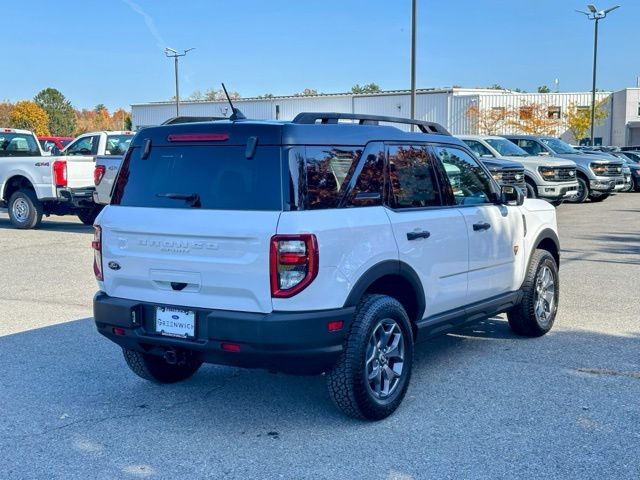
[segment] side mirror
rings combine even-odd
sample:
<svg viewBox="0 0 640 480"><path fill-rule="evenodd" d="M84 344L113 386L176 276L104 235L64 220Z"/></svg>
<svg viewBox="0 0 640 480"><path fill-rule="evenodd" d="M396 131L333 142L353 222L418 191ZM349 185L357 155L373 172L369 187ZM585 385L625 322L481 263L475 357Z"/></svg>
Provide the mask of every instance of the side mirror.
<svg viewBox="0 0 640 480"><path fill-rule="evenodd" d="M502 204L514 206L519 206L523 204L525 196L523 191L519 187L508 185L501 186L500 200Z"/></svg>

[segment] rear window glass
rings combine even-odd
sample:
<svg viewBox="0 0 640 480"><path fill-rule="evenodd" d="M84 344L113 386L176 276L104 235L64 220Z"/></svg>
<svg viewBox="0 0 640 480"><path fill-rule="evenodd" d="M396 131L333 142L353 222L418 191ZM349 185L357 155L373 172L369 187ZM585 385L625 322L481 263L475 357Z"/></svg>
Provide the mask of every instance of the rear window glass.
<svg viewBox="0 0 640 480"><path fill-rule="evenodd" d="M33 136L27 134L11 133L0 133L0 157L25 156L40 156L40 151L36 141Z"/></svg>
<svg viewBox="0 0 640 480"><path fill-rule="evenodd" d="M124 155L126 152L132 139L133 139L133 135L108 135L106 140L105 155Z"/></svg>
<svg viewBox="0 0 640 480"><path fill-rule="evenodd" d="M176 147L153 147L147 159L141 159L141 148L135 148L128 161L124 162L114 189L112 204L135 207L176 208L194 208L228 210L282 210L280 148L269 146L258 147L253 158L248 161L245 156L246 146L180 146Z"/></svg>

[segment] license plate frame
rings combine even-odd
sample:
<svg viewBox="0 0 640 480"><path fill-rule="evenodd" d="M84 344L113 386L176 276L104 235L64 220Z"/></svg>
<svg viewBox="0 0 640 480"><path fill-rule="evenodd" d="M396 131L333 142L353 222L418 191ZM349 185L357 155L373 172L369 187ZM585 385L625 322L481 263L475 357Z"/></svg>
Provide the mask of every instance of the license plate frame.
<svg viewBox="0 0 640 480"><path fill-rule="evenodd" d="M192 310L179 308L157 306L155 309L155 326L154 324L155 333L164 336L187 339L195 338L196 328L196 312Z"/></svg>

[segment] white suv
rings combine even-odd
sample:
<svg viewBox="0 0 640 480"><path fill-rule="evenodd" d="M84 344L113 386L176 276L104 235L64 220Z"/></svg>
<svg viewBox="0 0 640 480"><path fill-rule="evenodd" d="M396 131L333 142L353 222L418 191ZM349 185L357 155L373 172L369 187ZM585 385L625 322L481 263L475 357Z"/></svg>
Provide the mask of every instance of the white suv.
<svg viewBox="0 0 640 480"><path fill-rule="evenodd" d="M451 136L438 124L385 117L316 113L299 115L293 122L225 121L146 128L134 137L115 184L112 201L97 218L93 246L99 291L94 298L94 317L99 332L122 347L127 363L138 376L157 382L175 382L192 376L203 362L261 368L290 373L326 373L331 397L345 413L359 418L380 419L392 413L402 401L410 381L415 341L450 331L464 323L507 311L510 327L520 335L539 336L551 330L557 310L559 246L554 208L545 201L524 199L522 191L512 186L499 187L464 143ZM380 122L417 124L422 133L409 133Z"/></svg>

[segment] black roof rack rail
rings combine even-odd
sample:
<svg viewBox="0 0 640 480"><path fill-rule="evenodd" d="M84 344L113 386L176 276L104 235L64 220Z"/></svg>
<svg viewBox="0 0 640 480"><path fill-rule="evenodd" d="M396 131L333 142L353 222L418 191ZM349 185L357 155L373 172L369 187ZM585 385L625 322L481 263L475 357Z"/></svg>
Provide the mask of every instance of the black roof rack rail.
<svg viewBox="0 0 640 480"><path fill-rule="evenodd" d="M431 134L451 135L443 126L435 122L421 121L398 117L383 116L362 114L319 112L302 112L293 119L291 123L300 124L314 124L319 122L323 124L337 124L339 119L358 120L360 125L379 125L379 122L384 122L413 125L417 126L421 132Z"/></svg>

